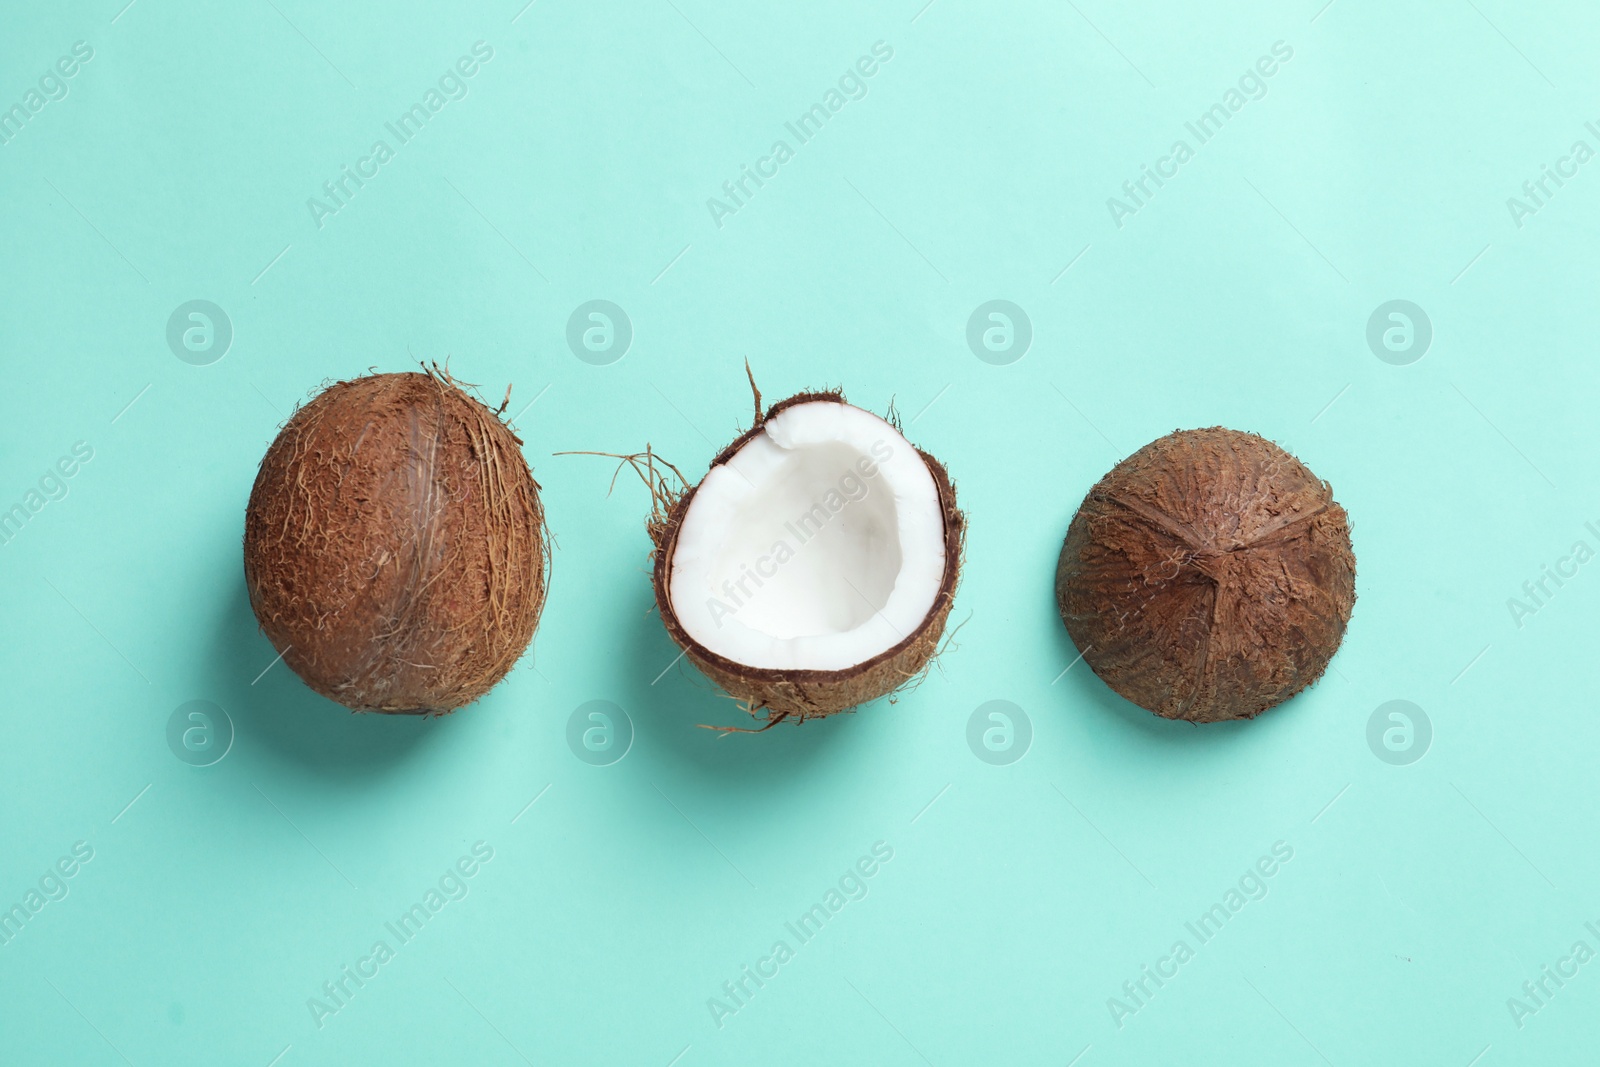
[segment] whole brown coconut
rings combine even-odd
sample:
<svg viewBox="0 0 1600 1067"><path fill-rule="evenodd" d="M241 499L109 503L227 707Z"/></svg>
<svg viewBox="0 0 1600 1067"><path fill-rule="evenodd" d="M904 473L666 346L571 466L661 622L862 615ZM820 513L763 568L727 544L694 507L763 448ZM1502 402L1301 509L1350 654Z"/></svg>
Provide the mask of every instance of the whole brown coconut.
<svg viewBox="0 0 1600 1067"><path fill-rule="evenodd" d="M1089 666L1118 694L1163 717L1203 722L1250 718L1298 693L1320 677L1340 643L1355 600L1355 566L1346 511L1333 500L1331 489L1288 452L1253 434L1218 427L1173 433L1146 446L1117 465L1089 492L1070 525L1057 567L1056 595L1067 629Z"/></svg>
<svg viewBox="0 0 1600 1067"><path fill-rule="evenodd" d="M251 604L264 633L294 671L315 691L354 710L400 713L444 713L480 698L510 670L534 634L547 591L548 543L539 491L520 450L520 439L488 408L436 368L430 372L380 374L334 384L292 415L261 462L249 501L244 534L245 577Z"/></svg>
<svg viewBox="0 0 1600 1067"><path fill-rule="evenodd" d="M901 438L898 425L850 406L840 391L802 393L773 405L762 414L760 393L751 381L756 411L755 424L713 459L705 480L681 493L656 491L656 510L647 526L654 545L653 585L659 613L668 632L690 662L752 714L764 720L762 730L784 721L799 722L829 716L893 693L915 680L936 657L959 579L966 521L957 507L953 484L941 462ZM728 464L781 416L806 408L813 410L837 406L881 422L886 437L926 469L942 560L932 580L937 588L926 611L916 623L896 633L898 639L887 648L840 669L771 668L755 666L712 650L694 637L674 606L672 591L674 564L687 513L718 467Z"/></svg>

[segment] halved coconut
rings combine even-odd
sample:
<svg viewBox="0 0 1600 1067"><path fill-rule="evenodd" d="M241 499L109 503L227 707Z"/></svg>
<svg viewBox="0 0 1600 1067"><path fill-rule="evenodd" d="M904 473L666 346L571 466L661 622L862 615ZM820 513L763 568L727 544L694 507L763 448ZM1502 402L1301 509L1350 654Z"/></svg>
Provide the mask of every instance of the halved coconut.
<svg viewBox="0 0 1600 1067"><path fill-rule="evenodd" d="M845 402L841 393L803 393L772 406L758 421L719 455L702 481L674 501L650 526L656 549L653 586L666 629L697 667L753 713L765 708L767 723L827 716L891 693L918 675L934 657L959 577L964 526L949 477L939 461L912 446L892 423Z"/></svg>

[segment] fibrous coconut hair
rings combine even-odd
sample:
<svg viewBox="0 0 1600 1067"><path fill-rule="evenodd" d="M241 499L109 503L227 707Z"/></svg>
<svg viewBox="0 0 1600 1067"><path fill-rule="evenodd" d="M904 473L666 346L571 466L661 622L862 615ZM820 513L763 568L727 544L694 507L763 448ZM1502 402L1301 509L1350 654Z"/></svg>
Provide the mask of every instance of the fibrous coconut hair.
<svg viewBox="0 0 1600 1067"><path fill-rule="evenodd" d="M1347 515L1325 483L1285 450L1255 435L1217 427L1161 437L1118 464L1092 488L1071 522L1058 562L1056 588L1061 615L1084 660L1114 691L1160 716L1202 722L1251 717L1291 697L1320 678L1341 641L1355 601L1355 565Z"/></svg>
<svg viewBox="0 0 1600 1067"><path fill-rule="evenodd" d="M550 553L541 500L515 432L493 411L436 366L423 372L380 374L335 383L293 414L262 459L246 513L244 547L245 576L250 602L263 631L288 664L313 690L356 711L441 713L475 701L506 675L530 642L545 601Z"/></svg>

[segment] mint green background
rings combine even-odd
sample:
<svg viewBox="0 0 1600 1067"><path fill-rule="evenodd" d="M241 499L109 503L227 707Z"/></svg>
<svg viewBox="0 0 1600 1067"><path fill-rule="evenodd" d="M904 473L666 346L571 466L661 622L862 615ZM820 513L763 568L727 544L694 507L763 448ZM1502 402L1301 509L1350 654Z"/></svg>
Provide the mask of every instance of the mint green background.
<svg viewBox="0 0 1600 1067"><path fill-rule="evenodd" d="M795 9L688 0L393 5L356 13L304 1L112 0L0 12L0 105L8 106L80 38L96 56L0 154L0 506L10 506L78 439L96 455L0 554L0 906L10 906L79 839L95 856L0 954L0 1062L11 1064L1218 1064L1537 1064L1594 1060L1600 963L1591 962L1519 1030L1505 1002L1600 920L1594 663L1600 563L1587 566L1519 629L1505 603L1600 519L1594 444L1598 162L1518 229L1504 203L1600 117L1596 11L1579 4L1333 2L1206 4L826 2ZM355 717L307 691L257 632L240 581L241 516L257 462L285 416L325 380L443 359L497 400L509 381L526 443L558 543L548 606L531 655L482 703L439 722ZM913 440L948 463L972 524L953 646L918 690L826 723L723 739L695 725L741 720L685 663L650 612L642 487L567 449L657 449L694 476L750 416L744 357L770 398L830 384L877 411L894 401ZM1198 728L1161 721L1117 699L1080 664L1053 608L1052 573L1062 532L1086 489L1121 456L1173 428L1219 423L1275 438L1330 481L1354 520L1361 597L1334 671L1312 690L1254 722ZM495 59L336 216L317 229L304 202L480 38ZM704 203L880 39L895 57L745 208L716 228ZM1121 230L1105 203L1279 39L1295 53L1254 100ZM305 1004L479 839L495 858L321 1030ZM717 1029L706 1004L879 839L895 857L744 1009ZM1279 839L1295 858L1121 1030L1106 1004ZM166 748L167 716L192 698L225 706L238 736L220 764L194 769ZM615 766L586 766L565 746L566 717L592 698L627 708L638 737ZM988 366L965 346L966 317L997 296L1027 309L1035 341L1020 363ZM565 346L568 313L594 297L626 308L636 339L620 363L593 367ZM195 297L226 308L236 337L214 366L180 363L164 340L168 314ZM1396 297L1424 307L1436 336L1420 363L1391 367L1366 348L1368 314ZM1425 708L1436 736L1420 763L1387 766L1364 740L1372 709L1401 697ZM995 698L1026 709L1033 748L1006 768L980 763L964 741L968 715Z"/></svg>

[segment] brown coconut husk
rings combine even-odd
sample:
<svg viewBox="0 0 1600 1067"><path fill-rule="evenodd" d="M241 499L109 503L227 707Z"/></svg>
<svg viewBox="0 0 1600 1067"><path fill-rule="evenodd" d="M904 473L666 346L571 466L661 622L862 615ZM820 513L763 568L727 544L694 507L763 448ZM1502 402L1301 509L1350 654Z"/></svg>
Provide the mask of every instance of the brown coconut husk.
<svg viewBox="0 0 1600 1067"><path fill-rule="evenodd" d="M652 582L658 609L669 635L684 651L687 659L753 715L765 719L763 730L784 721L800 722L832 715L907 688L923 675L936 657L958 584L963 558L966 522L956 503L954 486L943 464L921 449L916 450L935 481L944 517L945 565L935 603L920 624L898 644L863 662L841 671L758 669L730 660L702 646L685 631L672 608L670 596L671 565L681 524L699 486L671 489L661 478L649 477L654 505L646 527L654 545ZM761 395L751 377L756 422L717 455L710 466L724 465L760 431L765 421L794 406L814 402L848 403L840 390L800 393L761 411ZM642 474L654 475L654 466L641 469Z"/></svg>
<svg viewBox="0 0 1600 1067"><path fill-rule="evenodd" d="M538 487L522 454L519 436L491 409L436 366L421 372L378 374L333 384L292 415L263 457L247 507L244 540L245 576L250 602L263 631L288 664L313 690L356 711L441 714L477 700L508 673L533 637L545 601L551 551Z"/></svg>
<svg viewBox="0 0 1600 1067"><path fill-rule="evenodd" d="M1056 590L1063 621L1086 662L1114 691L1158 715L1201 723L1251 717L1288 699L1319 679L1340 644L1355 601L1355 564L1348 517L1329 487L1286 450L1253 434L1217 427L1173 433L1146 446L1114 467L1087 495L1070 525L1058 563Z"/></svg>

